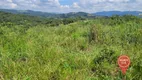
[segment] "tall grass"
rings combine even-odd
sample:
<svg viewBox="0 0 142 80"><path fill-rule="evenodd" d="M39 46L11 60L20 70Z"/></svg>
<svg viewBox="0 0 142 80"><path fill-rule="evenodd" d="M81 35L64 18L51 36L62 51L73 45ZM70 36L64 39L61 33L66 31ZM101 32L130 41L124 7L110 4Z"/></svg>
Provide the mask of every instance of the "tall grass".
<svg viewBox="0 0 142 80"><path fill-rule="evenodd" d="M87 21L82 21L74 23L67 25L61 25L58 27L34 26L35 27L26 28L21 26L13 25L11 27L7 26L0 26L0 79L3 80L122 80L124 76L128 80L142 80L141 74L142 70L142 49L141 51L142 45L142 23L137 24L137 23L131 21L124 23L116 25L109 25L103 24L99 21L95 20L89 20ZM131 57L131 65L127 72L126 76L122 75L116 62L118 57L123 54L125 54Z"/></svg>

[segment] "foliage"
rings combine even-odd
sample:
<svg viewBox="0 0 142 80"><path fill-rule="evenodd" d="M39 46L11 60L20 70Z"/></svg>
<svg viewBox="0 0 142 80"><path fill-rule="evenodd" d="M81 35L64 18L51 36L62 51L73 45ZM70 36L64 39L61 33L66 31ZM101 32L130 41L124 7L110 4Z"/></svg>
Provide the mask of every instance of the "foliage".
<svg viewBox="0 0 142 80"><path fill-rule="evenodd" d="M121 80L125 78L127 80L142 80L142 70L142 54L141 56L142 50L142 19L132 16L115 16L108 18L100 18L92 20L78 21L69 20L67 23L68 19L62 21L55 19L51 19L48 23L46 19L42 19L38 21L39 18L30 17L26 17L21 15L19 16L10 14L0 13L2 15L0 19L1 23L0 24L0 79L3 80L48 80L46 79L53 80ZM118 57L123 54L127 54L126 55L130 56L131 61L131 65L127 72L126 76L123 76L116 62ZM28 20L21 24L19 20L25 20L24 19ZM59 27L52 27L57 26ZM5 15L10 15L8 16Z"/></svg>

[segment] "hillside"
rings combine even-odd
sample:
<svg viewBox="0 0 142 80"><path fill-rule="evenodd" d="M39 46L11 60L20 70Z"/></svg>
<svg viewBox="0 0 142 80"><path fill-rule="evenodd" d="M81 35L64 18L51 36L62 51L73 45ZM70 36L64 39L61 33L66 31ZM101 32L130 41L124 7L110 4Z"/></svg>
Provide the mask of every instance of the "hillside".
<svg viewBox="0 0 142 80"><path fill-rule="evenodd" d="M63 13L54 13L42 12L38 11L26 10L19 10L5 9L0 9L0 11L11 13L16 14L22 14L26 15L35 16L47 18L57 18L55 19L59 18L57 19L62 18L77 18L75 17L84 18L90 18L88 19L92 18L91 19L98 17L104 17L108 16L109 17L115 15L121 15L119 16L127 15L131 15L135 16L142 17L142 12L138 11L107 11L92 13L81 12L77 12Z"/></svg>
<svg viewBox="0 0 142 80"><path fill-rule="evenodd" d="M13 23L11 24L22 25L27 25L27 27L30 27L38 25L54 26L59 26L61 24L65 25L68 24L75 22L80 21L87 19L88 18L83 18L75 16L76 17L64 18L65 19L58 18L60 19L52 18L48 18L36 16L27 15L21 14L12 14L14 13L0 11L0 23L11 23L9 24ZM82 15L84 15L83 13ZM72 16L71 14L70 16Z"/></svg>
<svg viewBox="0 0 142 80"><path fill-rule="evenodd" d="M104 12L100 12L94 13L94 15L105 16L109 16L118 15L123 16L124 15L128 15L141 16L140 14L142 14L142 12L138 11L102 11Z"/></svg>
<svg viewBox="0 0 142 80"><path fill-rule="evenodd" d="M57 26L58 25L49 25L52 23L45 23L47 24L41 23L48 20L36 17L6 13L0 12L0 42L0 80L59 80L120 80L124 79L129 80L142 80L142 67L141 69L142 63L142 19L137 17L128 15L122 16L115 16L108 18L100 18L85 20L81 20L74 22L65 25L61 23ZM118 66L117 62L117 58L123 54L128 55L131 60L131 64L125 76L123 76ZM28 19L23 24L18 22L25 19ZM49 19L56 23L55 19ZM35 20L44 20L41 22ZM32 24L36 21L36 25ZM67 19L63 21L68 21ZM62 20L57 21L57 22L62 21Z"/></svg>
<svg viewBox="0 0 142 80"><path fill-rule="evenodd" d="M39 24L37 25L41 24L45 24L47 21L46 22L47 19L34 16L30 16L19 14L14 14L1 11L0 12L0 23L6 22L10 22L14 24L21 25L23 25L29 23L29 27L30 25L34 25L32 26Z"/></svg>
<svg viewBox="0 0 142 80"><path fill-rule="evenodd" d="M23 14L27 15L36 16L50 18L74 18L78 17L87 18L95 18L95 15L90 14L88 13L82 12L78 12L64 13L60 14L62 13L59 14L55 13L41 12L39 11L25 10L18 10L4 9L0 9L0 11L7 12L15 14Z"/></svg>

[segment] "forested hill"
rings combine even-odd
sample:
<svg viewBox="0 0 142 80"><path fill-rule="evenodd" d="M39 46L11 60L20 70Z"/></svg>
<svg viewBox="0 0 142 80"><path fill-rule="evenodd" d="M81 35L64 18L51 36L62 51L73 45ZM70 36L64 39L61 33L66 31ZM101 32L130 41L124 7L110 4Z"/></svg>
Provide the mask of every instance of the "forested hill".
<svg viewBox="0 0 142 80"><path fill-rule="evenodd" d="M41 24L45 22L45 19L43 18L38 17L34 16L30 16L19 14L14 14L0 11L0 20L1 24L3 22L10 22L14 24L21 24L21 25L25 23L31 23L36 24L37 21L39 25L41 22Z"/></svg>
<svg viewBox="0 0 142 80"><path fill-rule="evenodd" d="M63 13L59 13L61 14L54 13L42 12L38 11L26 10L19 10L5 9L0 9L0 11L7 12L15 14L23 14L27 15L36 16L50 18L74 18L78 17L85 18L95 18L95 15L83 12L77 12Z"/></svg>
<svg viewBox="0 0 142 80"><path fill-rule="evenodd" d="M74 17L70 18L63 18L65 19L57 18L45 18L37 16L26 15L22 14L15 14L6 12L0 11L0 23L10 23L18 25L27 25L28 27L33 26L39 25L54 26L59 26L61 24L65 24L63 25L69 24L80 20L84 20L87 18L76 17L72 18Z"/></svg>
<svg viewBox="0 0 142 80"><path fill-rule="evenodd" d="M126 15L132 15L142 17L142 12L138 11L102 11L104 12L100 12L94 13L94 15L105 16L119 15L121 16Z"/></svg>
<svg viewBox="0 0 142 80"><path fill-rule="evenodd" d="M123 16L124 15L131 15L135 16L142 17L142 12L138 11L105 11L93 13L80 12L76 12L64 13L55 13L43 12L39 11L25 10L20 10L6 9L0 9L0 11L11 13L16 14L21 14L35 16L47 18L57 18L55 19L59 18L57 19L62 18L62 19L67 18L74 18L78 17L83 18L94 18L98 17L107 16L109 17L115 15Z"/></svg>

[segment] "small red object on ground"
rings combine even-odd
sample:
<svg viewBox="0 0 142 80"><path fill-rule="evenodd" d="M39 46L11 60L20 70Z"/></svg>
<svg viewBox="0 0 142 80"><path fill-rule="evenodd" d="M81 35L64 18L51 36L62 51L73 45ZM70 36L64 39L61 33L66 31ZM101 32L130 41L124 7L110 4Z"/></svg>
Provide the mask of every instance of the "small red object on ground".
<svg viewBox="0 0 142 80"><path fill-rule="evenodd" d="M121 70L124 75L126 74L126 70L127 70L130 64L130 58L128 56L124 55L123 55L119 57L117 63L118 61L118 64Z"/></svg>

